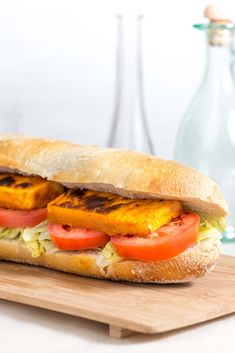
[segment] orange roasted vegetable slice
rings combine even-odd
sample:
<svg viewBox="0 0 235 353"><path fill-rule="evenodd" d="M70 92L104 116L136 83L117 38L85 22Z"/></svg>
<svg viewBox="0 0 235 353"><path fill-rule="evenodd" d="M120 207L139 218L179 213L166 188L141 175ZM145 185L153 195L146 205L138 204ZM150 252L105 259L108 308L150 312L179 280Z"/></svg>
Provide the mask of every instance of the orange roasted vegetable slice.
<svg viewBox="0 0 235 353"><path fill-rule="evenodd" d="M142 236L146 236L168 222L182 214L182 208L180 202L176 201L169 201L130 199L115 194L74 189L67 192L51 202L48 206L48 218L49 222L59 224L66 225L105 232L109 235L120 235L133 234Z"/></svg>
<svg viewBox="0 0 235 353"><path fill-rule="evenodd" d="M29 210L43 208L52 200L62 193L64 190L63 186L55 182L48 181L38 176L26 176L14 174L6 173L2 173L0 176L0 207L2 208L22 210Z"/></svg>

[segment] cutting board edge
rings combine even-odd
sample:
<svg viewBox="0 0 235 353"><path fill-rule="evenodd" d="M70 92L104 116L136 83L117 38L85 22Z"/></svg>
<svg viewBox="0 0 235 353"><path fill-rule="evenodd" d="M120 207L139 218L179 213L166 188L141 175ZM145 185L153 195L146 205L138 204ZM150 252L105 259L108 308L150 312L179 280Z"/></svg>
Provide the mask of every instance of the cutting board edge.
<svg viewBox="0 0 235 353"><path fill-rule="evenodd" d="M235 305L231 308L227 308L221 315L221 313L210 315L209 317L200 319L200 321L196 319L190 323L180 324L182 325L176 324L171 326L165 327L165 325L143 324L138 323L129 321L125 321L125 319L118 319L114 317L107 318L107 316L103 317L100 314L92 312L87 312L87 308L85 311L76 309L80 312L78 313L67 311L60 307L58 307L58 303L53 303L57 308L51 307L43 302L39 303L34 302L35 298L28 296L21 297L20 300L13 295L9 297L9 291L7 296L4 296L0 288L0 299L38 308L51 311L73 316L76 317L94 321L109 325L116 326L139 333L148 334L156 334L165 333L190 327L201 324L221 318L230 315L235 314Z"/></svg>
<svg viewBox="0 0 235 353"><path fill-rule="evenodd" d="M17 303L33 307L60 313L67 315L71 315L71 316L84 319L102 323L108 325L118 326L119 327L140 333L151 333L151 326L143 324L136 324L135 322L131 323L129 322L125 322L125 319L117 319L113 317L107 318L107 315L104 319L100 314L90 312L90 316L86 311L85 315L82 310L75 309L80 312L78 313L70 312L70 311L57 308L53 308L46 305L42 301L41 305L37 304L33 301L31 301L31 297L26 296L20 299L13 296L9 296L9 291L7 296L2 295L2 292L0 288L0 299L3 300ZM138 325L138 328L135 326Z"/></svg>

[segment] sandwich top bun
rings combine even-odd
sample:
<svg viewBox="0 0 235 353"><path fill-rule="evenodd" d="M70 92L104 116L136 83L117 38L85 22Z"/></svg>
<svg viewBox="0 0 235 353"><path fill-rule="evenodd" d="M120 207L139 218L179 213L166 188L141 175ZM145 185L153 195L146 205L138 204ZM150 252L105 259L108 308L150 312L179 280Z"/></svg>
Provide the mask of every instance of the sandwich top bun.
<svg viewBox="0 0 235 353"><path fill-rule="evenodd" d="M68 187L75 187L86 188L98 191L112 192L126 197L177 200L181 201L185 210L195 211L216 216L226 216L228 211L226 203L217 184L208 177L188 166L183 165L175 161L164 160L154 156L126 150L100 148L96 146L83 146L61 141L27 137L18 135L0 136L0 171L10 171L23 174L38 175L52 181L56 181Z"/></svg>

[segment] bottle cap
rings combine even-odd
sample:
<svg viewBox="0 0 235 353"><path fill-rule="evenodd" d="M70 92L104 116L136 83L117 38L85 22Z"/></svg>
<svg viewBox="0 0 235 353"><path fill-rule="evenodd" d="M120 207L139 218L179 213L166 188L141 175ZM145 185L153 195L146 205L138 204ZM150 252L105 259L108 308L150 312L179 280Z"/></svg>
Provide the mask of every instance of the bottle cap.
<svg viewBox="0 0 235 353"><path fill-rule="evenodd" d="M207 6L204 11L204 17L208 19L211 22L228 23L233 22L233 19L231 15L231 9L229 10L228 6L225 5L227 4L220 4L214 3Z"/></svg>
<svg viewBox="0 0 235 353"><path fill-rule="evenodd" d="M204 17L208 19L212 27L207 27L211 30L208 32L209 36L209 45L214 46L227 47L232 45L233 35L230 27L226 27L229 25L233 25L233 17L231 14L231 8L229 8L228 4L224 3L219 3L215 2L207 6L204 11Z"/></svg>

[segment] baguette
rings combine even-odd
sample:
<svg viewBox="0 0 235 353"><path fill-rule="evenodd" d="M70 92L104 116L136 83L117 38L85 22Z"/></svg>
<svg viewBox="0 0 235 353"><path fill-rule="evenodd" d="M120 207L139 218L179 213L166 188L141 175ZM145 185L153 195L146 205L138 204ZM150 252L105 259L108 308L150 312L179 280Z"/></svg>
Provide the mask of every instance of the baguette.
<svg viewBox="0 0 235 353"><path fill-rule="evenodd" d="M38 175L46 179L60 183L69 188L76 187L114 193L131 198L138 198L176 200L180 201L185 211L199 212L220 217L226 216L228 211L226 203L217 184L209 178L192 168L173 161L163 160L157 157L136 152L116 149L106 149L94 146L81 146L67 142L27 137L16 135L16 136L0 136L0 171L31 175ZM0 244L0 259L38 265L61 271L98 278L139 282L154 282L159 283L186 282L204 275L214 267L219 258L219 241L211 239L205 240L191 247L171 260L158 262L148 262L133 260L124 260L105 267L97 265L98 250L80 251L58 251L54 253L45 253L34 260L22 242L15 240L8 241L1 239Z"/></svg>
<svg viewBox="0 0 235 353"><path fill-rule="evenodd" d="M194 169L174 161L163 160L155 156L143 154L138 152L114 149L107 149L94 146L79 146L75 144L53 140L46 140L35 138L30 138L18 136L0 138L0 171L11 171L23 174L38 175L52 181L56 181L68 187L78 187L91 189L97 191L113 192L129 198L171 199L181 201L185 209L196 211L217 216L226 216L228 211L226 203L217 184L208 177Z"/></svg>

